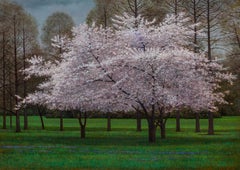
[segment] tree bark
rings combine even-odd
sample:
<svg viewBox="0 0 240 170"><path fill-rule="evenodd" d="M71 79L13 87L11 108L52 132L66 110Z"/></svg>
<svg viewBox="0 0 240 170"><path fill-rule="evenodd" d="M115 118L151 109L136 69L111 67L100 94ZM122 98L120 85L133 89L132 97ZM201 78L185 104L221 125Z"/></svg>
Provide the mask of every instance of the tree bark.
<svg viewBox="0 0 240 170"><path fill-rule="evenodd" d="M195 128L195 132L200 132L200 114L201 113L197 112L195 114L195 121L196 119Z"/></svg>
<svg viewBox="0 0 240 170"><path fill-rule="evenodd" d="M81 138L83 139L86 137L86 133L85 130L86 132L85 128L86 126L85 125L81 125Z"/></svg>
<svg viewBox="0 0 240 170"><path fill-rule="evenodd" d="M136 117L137 121L136 119L137 123L137 130L138 132L142 131L141 122L141 113L140 112L136 112Z"/></svg>
<svg viewBox="0 0 240 170"><path fill-rule="evenodd" d="M13 101L12 96L13 92L12 83L13 85L11 73L9 70L8 75L8 85L9 83L8 88L8 95L9 109L9 117L10 117L9 119L10 129L14 128L13 127L13 122L12 118L13 114L12 110L13 106Z"/></svg>
<svg viewBox="0 0 240 170"><path fill-rule="evenodd" d="M211 23L210 16L210 0L207 0L207 42L208 46L207 44L208 48L208 57L209 61L212 61L211 46L211 25L210 21Z"/></svg>
<svg viewBox="0 0 240 170"><path fill-rule="evenodd" d="M180 111L177 111L176 114L176 132L180 132L181 131L180 126Z"/></svg>
<svg viewBox="0 0 240 170"><path fill-rule="evenodd" d="M3 78L2 82L3 80L2 85L3 83L2 92L3 108L3 129L6 129L6 69L5 54L5 34L3 31L2 36L2 56L3 54L2 59L2 75L3 73L2 77L3 75L2 80Z"/></svg>
<svg viewBox="0 0 240 170"><path fill-rule="evenodd" d="M166 137L166 128L165 123L162 123L160 127L161 133L161 139L165 139Z"/></svg>
<svg viewBox="0 0 240 170"><path fill-rule="evenodd" d="M111 131L111 116L109 112L107 114L107 131Z"/></svg>
<svg viewBox="0 0 240 170"><path fill-rule="evenodd" d="M18 67L17 52L17 41L16 26L16 16L14 15L13 19L13 23L14 39L14 65L15 81L15 95L18 95ZM18 111L18 110L15 111L16 121L16 132L21 132L20 121L20 115ZM18 103L18 98L15 96L14 95L15 99L15 104L17 107Z"/></svg>
<svg viewBox="0 0 240 170"><path fill-rule="evenodd" d="M25 29L25 25L23 20L22 34L23 38L22 40L23 54L23 68L25 71L26 67L26 44ZM23 109L24 113L24 130L27 130L28 128L28 119L26 110L25 108ZM23 97L25 98L27 95L27 86L25 78L23 81Z"/></svg>
<svg viewBox="0 0 240 170"><path fill-rule="evenodd" d="M44 131L45 128L44 123L42 115L42 113L40 113L41 126Z"/></svg>
<svg viewBox="0 0 240 170"><path fill-rule="evenodd" d="M86 136L86 124L87 120L86 122L87 118L87 114L85 111L84 113L80 113L78 117L78 119L80 127L80 135L81 139L84 139Z"/></svg>
<svg viewBox="0 0 240 170"><path fill-rule="evenodd" d="M210 135L214 135L214 121L213 114L214 113L210 112L208 114L208 134Z"/></svg>
<svg viewBox="0 0 240 170"><path fill-rule="evenodd" d="M18 111L15 111L16 117L16 132L21 132L20 123L20 116Z"/></svg>
<svg viewBox="0 0 240 170"><path fill-rule="evenodd" d="M155 123L153 118L148 118L148 130L149 142L151 143L155 143L156 141L156 128Z"/></svg>
<svg viewBox="0 0 240 170"><path fill-rule="evenodd" d="M37 107L39 116L40 116L41 124L42 129L44 130L45 128L43 119L42 112L39 107Z"/></svg>
<svg viewBox="0 0 240 170"><path fill-rule="evenodd" d="M60 131L63 131L64 130L63 125L63 114L61 110L60 113Z"/></svg>

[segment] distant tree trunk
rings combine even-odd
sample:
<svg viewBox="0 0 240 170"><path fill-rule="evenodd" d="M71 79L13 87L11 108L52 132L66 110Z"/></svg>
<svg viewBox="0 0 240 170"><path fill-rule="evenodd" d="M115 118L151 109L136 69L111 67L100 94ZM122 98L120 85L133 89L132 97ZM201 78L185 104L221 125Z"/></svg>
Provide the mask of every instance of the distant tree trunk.
<svg viewBox="0 0 240 170"><path fill-rule="evenodd" d="M15 95L18 95L18 67L17 52L17 41L16 26L16 15L14 15L13 19L13 23L14 39L14 65L15 81ZM20 115L18 110L15 110L16 122L16 132L21 132L20 121ZM14 95L15 99L15 105L18 105L18 98L15 96Z"/></svg>
<svg viewBox="0 0 240 170"><path fill-rule="evenodd" d="M166 137L166 128L165 123L162 123L160 127L161 131L161 139L165 139Z"/></svg>
<svg viewBox="0 0 240 170"><path fill-rule="evenodd" d="M26 40L25 29L24 20L23 23L22 32L23 36L22 34L23 39L22 39L23 55L23 70L27 69L26 68ZM28 128L28 119L26 110L24 107L24 130L27 130ZM23 81L23 97L25 98L27 95L27 86L25 78Z"/></svg>
<svg viewBox="0 0 240 170"><path fill-rule="evenodd" d="M151 117L147 119L148 123L148 132L149 142L151 143L155 143L156 141L156 132L155 119Z"/></svg>
<svg viewBox="0 0 240 170"><path fill-rule="evenodd" d="M42 129L45 129L44 123L43 119L42 112L39 107L40 106L37 106L39 117L40 115L41 125Z"/></svg>
<svg viewBox="0 0 240 170"><path fill-rule="evenodd" d="M86 136L86 127L87 113L85 112L82 113L81 111L78 117L78 119L80 126L80 134L82 139L84 139Z"/></svg>
<svg viewBox="0 0 240 170"><path fill-rule="evenodd" d="M210 11L210 0L207 0L207 38L208 52L208 58L211 62L212 61L211 48L211 26Z"/></svg>
<svg viewBox="0 0 240 170"><path fill-rule="evenodd" d="M142 131L141 122L141 113L137 111L136 113L136 117L137 121L136 119L137 123L137 131L140 131L138 132Z"/></svg>
<svg viewBox="0 0 240 170"><path fill-rule="evenodd" d="M213 114L214 113L210 112L208 114L208 134L210 135L214 135L214 123L213 118L214 120L213 115Z"/></svg>
<svg viewBox="0 0 240 170"><path fill-rule="evenodd" d="M9 110L10 121L9 119L10 123L9 121L11 130L12 128L12 122L13 124L12 117L13 113L12 110L13 106L12 97L12 90L13 92L12 87L11 74L10 71L8 76L10 77L8 77L9 89L8 88L9 94L9 106L10 110L9 108L10 112Z"/></svg>
<svg viewBox="0 0 240 170"><path fill-rule="evenodd" d="M195 132L200 132L200 114L201 113L197 112L195 114L195 121L196 119L195 128Z"/></svg>
<svg viewBox="0 0 240 170"><path fill-rule="evenodd" d="M163 118L163 116L160 116L158 124L160 128L160 131L161 139L165 139L166 137L166 119Z"/></svg>
<svg viewBox="0 0 240 170"><path fill-rule="evenodd" d="M111 115L108 111L107 116L107 131L111 131Z"/></svg>
<svg viewBox="0 0 240 170"><path fill-rule="evenodd" d="M64 130L63 125L63 114L61 110L60 113L60 131L63 131Z"/></svg>
<svg viewBox="0 0 240 170"><path fill-rule="evenodd" d="M180 132L181 131L180 128L180 111L177 111L176 114L176 132Z"/></svg>
<svg viewBox="0 0 240 170"><path fill-rule="evenodd" d="M207 37L208 43L207 41L208 45L208 57L209 61L212 61L211 44L211 25L210 10L211 6L210 8L210 0L207 0ZM208 133L209 135L213 135L214 133L214 129L213 114L214 113L210 112L208 114Z"/></svg>
<svg viewBox="0 0 240 170"><path fill-rule="evenodd" d="M197 21L197 14L196 7L197 9L196 4L196 0L194 0L193 3L193 20L195 25L194 26L194 52L197 53L197 50L198 46L197 48L198 41L197 43L197 35L198 37L197 33L198 35L197 30L197 25L196 27Z"/></svg>
<svg viewBox="0 0 240 170"><path fill-rule="evenodd" d="M234 33L236 41L237 43L239 49L240 47L240 35L238 33L238 25L236 25L235 21L233 24Z"/></svg>
<svg viewBox="0 0 240 170"><path fill-rule="evenodd" d="M2 60L2 75L3 73L2 77L3 75L2 80L3 78L2 82L3 81L2 93L3 107L3 129L6 129L6 69L5 54L5 34L6 33L2 32L2 57L3 55Z"/></svg>

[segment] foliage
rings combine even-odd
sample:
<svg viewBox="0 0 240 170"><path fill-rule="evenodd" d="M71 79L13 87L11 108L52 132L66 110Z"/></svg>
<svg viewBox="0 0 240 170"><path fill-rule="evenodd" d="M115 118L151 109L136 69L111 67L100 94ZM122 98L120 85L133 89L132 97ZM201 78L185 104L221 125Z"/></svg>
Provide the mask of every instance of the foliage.
<svg viewBox="0 0 240 170"><path fill-rule="evenodd" d="M224 94L216 91L219 87L218 83L222 81L231 81L232 75L223 72L224 68L220 65L214 62L209 62L205 57L204 53L195 53L186 48L190 45L188 40L194 32L190 29L191 25L185 26L189 18L184 18L184 15L179 15L177 19L175 15L169 15L162 23L157 26L153 25L154 21L150 22L140 17L132 17L127 14L123 16L116 16L115 23L119 26L119 30L115 31L110 28L92 27L83 24L73 29L73 39L65 43L65 51L61 56L63 61L52 63L50 62L44 63L43 59L36 57L30 60L32 66L25 70L25 74L50 77L47 81L39 85L40 91L29 95L23 102L44 105L51 109L88 111L97 110L108 112L109 111L130 111L134 110L142 112L147 117L150 131L155 134L156 126L165 127L166 120L163 121L171 111L189 107L196 111L204 110L217 111L216 103L225 103L223 98Z"/></svg>
<svg viewBox="0 0 240 170"><path fill-rule="evenodd" d="M108 27L113 25L112 19L113 19L115 15L121 15L122 13L126 13L131 16L137 17L140 15L149 20L151 20L155 19L156 23L160 23L164 17L166 13L165 9L162 7L163 1L155 0L128 0L124 1L104 0L95 0L95 2L96 6L90 11L87 17L87 21L86 21L88 25L92 25L94 22L98 26L102 25L104 27Z"/></svg>
<svg viewBox="0 0 240 170"><path fill-rule="evenodd" d="M42 41L45 46L45 48L51 53L49 54L54 53L51 55L56 55L55 53L59 54L60 53L61 53L61 49L58 49L57 53L53 51L55 50L51 50L52 44L52 39L56 36L60 38L66 37L70 38L72 36L72 32L71 31L74 25L74 22L71 16L63 12L56 12L54 13L48 17L42 29L43 32L41 37ZM60 50L60 52L58 51Z"/></svg>

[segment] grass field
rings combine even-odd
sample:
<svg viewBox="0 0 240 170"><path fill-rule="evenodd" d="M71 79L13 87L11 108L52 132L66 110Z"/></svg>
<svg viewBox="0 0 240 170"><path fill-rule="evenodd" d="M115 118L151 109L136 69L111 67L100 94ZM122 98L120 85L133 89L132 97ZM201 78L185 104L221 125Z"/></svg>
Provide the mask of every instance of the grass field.
<svg viewBox="0 0 240 170"><path fill-rule="evenodd" d="M112 120L112 132L106 132L106 119L88 119L86 135L86 139L80 139L79 126L77 120L73 119L64 119L64 125L65 127L63 132L59 131L59 119L44 119L46 128L45 130L41 130L40 125L40 119L34 116L29 118L29 129L16 134L13 129L0 130L0 169L96 169L240 169L240 117L226 117L215 119L215 135L211 136L207 135L207 120L201 120L201 133L194 133L194 120L181 120L181 127L182 132L175 133L175 119L169 119L167 123L167 139L161 141L159 129L157 136L157 141L154 145L148 143L146 120L143 121L143 132L136 132L136 120L122 120L116 119ZM2 128L2 118L0 118L0 125Z"/></svg>

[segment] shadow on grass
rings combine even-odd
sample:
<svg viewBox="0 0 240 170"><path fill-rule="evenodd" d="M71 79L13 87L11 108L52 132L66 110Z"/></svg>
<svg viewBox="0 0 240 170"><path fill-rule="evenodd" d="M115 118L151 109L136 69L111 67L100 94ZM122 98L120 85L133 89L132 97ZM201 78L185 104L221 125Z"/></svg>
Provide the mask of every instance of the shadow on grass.
<svg viewBox="0 0 240 170"><path fill-rule="evenodd" d="M144 135L124 135L120 134L119 136L117 135L112 136L111 134L103 136L99 135L100 136L91 136L91 134L87 135L85 139L82 139L74 134L74 135L67 135L63 134L62 136L60 131L57 135L46 135L42 134L40 135L30 136L24 135L18 136L14 143L11 142L12 145L17 145L19 140L19 144L24 145L47 145L45 146L52 145L56 145L79 146L117 146L121 147L130 146L168 146L189 146L189 144L193 145L210 144L217 144L215 145L226 143L230 141L240 142L240 139L230 138L227 136L218 134L211 136L204 134L199 134L194 137L192 136L170 136L165 139L161 139L158 137L156 143L149 143L147 135L143 134ZM8 140L13 140L8 137L4 139L5 141L6 144Z"/></svg>

